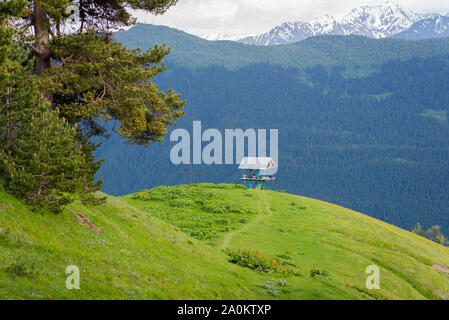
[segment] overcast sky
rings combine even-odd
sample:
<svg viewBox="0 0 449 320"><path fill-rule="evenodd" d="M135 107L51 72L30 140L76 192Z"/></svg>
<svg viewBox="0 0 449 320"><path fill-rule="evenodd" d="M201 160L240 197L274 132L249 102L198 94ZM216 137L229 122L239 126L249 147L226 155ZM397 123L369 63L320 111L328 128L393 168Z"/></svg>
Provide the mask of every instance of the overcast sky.
<svg viewBox="0 0 449 320"><path fill-rule="evenodd" d="M316 18L321 18L325 13L338 17L343 15L353 8L365 5L385 4L386 0L267 0L179 0L178 4L162 16L138 13L139 22L170 26L199 36L212 35L220 33L229 35L235 38L263 33L275 26L287 21L310 20ZM449 0L397 0L393 1L405 8L419 12L427 12L445 13L449 12Z"/></svg>

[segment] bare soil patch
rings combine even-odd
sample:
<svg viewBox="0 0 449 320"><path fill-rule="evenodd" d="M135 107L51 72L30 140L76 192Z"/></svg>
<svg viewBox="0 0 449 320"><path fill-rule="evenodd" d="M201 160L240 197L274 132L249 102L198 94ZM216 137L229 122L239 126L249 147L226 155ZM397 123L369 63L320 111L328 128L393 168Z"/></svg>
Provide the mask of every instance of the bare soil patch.
<svg viewBox="0 0 449 320"><path fill-rule="evenodd" d="M438 271L442 272L443 273L449 274L449 267L444 266L439 264L434 264L432 267Z"/></svg>
<svg viewBox="0 0 449 320"><path fill-rule="evenodd" d="M69 207L66 207L77 216L78 223L81 224L85 225L87 227L91 230L97 233L101 233L101 229L97 227L85 216L79 212L76 211Z"/></svg>

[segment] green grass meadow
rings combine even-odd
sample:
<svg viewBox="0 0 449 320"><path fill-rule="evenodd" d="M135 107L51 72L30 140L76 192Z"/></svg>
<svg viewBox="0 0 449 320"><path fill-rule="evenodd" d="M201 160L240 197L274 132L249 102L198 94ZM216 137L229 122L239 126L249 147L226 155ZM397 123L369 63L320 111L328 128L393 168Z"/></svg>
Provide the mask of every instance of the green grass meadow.
<svg viewBox="0 0 449 320"><path fill-rule="evenodd" d="M190 186L160 187L119 198L109 197L106 203L97 207L85 206L77 202L60 215L33 211L20 201L0 190L0 299L266 299L449 299L449 275L436 270L433 265L449 266L449 249L411 233L356 212L327 203L280 192L249 190L237 185L198 184ZM78 266L81 273L80 290L67 290L65 268L70 265ZM368 290L365 285L368 275L365 271L370 264L380 267L380 290ZM76 212L81 214L102 232L96 232L77 220Z"/></svg>

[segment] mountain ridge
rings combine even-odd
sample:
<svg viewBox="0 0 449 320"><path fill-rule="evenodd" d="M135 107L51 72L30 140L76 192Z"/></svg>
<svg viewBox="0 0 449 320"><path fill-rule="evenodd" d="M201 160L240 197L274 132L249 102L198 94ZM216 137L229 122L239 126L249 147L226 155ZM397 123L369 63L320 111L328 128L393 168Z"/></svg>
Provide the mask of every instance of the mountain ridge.
<svg viewBox="0 0 449 320"><path fill-rule="evenodd" d="M248 117L253 119L252 128L278 128L282 130L279 139L283 156L279 162L282 167L273 188L324 200L357 210L408 229L419 222L426 228L439 224L448 235L449 225L445 218L447 211L447 162L438 159L447 159L448 136L447 76L449 49L449 38L421 40L375 39L359 36L317 36L294 44L262 47L226 41L211 42L165 27L139 25L126 32L115 35L119 41L130 48L146 48L165 43L172 48L170 55L165 59L168 69L154 80L164 91L172 88L187 100L186 114L177 125L190 131L192 121L202 120L205 127L222 130L230 128L248 128ZM178 174L182 169L169 163L170 148L174 145L168 140L145 149L123 146L118 137L104 142L97 153L98 159L107 158L97 177L104 177L103 191L113 195L122 195L163 184L170 185L187 182ZM235 168L228 166L204 166L194 167L202 175L194 180L205 182L236 182L241 177ZM144 163L155 163L150 167Z"/></svg>
<svg viewBox="0 0 449 320"><path fill-rule="evenodd" d="M441 15L421 20L415 23L408 29L394 36L397 38L406 39L438 38L449 37L449 16Z"/></svg>
<svg viewBox="0 0 449 320"><path fill-rule="evenodd" d="M364 6L352 9L349 13L338 19L326 14L323 19L316 19L309 22L301 21L291 22L287 22L275 27L266 33L254 36L246 37L239 39L240 42L249 45L257 45L262 46L287 44L297 42L313 36L322 35L360 35L376 39L392 37L406 31L416 23L423 20L432 18L442 15L434 14L426 14L414 12L403 8L394 2L389 1L384 4L375 6Z"/></svg>
<svg viewBox="0 0 449 320"><path fill-rule="evenodd" d="M172 48L170 55L165 59L167 63L190 68L204 67L212 65L219 65L231 69L240 68L247 65L267 62L287 68L292 67L303 69L317 65L330 66L353 64L364 65L380 64L392 59L409 59L415 57L428 57L449 54L449 40L443 39L420 39L413 41L391 38L375 39L354 35L319 35L294 43L284 45L262 46L251 46L233 41L209 41L196 36L170 27L145 24L139 24L128 30L115 33L114 38L128 47L146 49L152 46L156 43L160 45L165 43ZM351 47L358 47L357 51Z"/></svg>

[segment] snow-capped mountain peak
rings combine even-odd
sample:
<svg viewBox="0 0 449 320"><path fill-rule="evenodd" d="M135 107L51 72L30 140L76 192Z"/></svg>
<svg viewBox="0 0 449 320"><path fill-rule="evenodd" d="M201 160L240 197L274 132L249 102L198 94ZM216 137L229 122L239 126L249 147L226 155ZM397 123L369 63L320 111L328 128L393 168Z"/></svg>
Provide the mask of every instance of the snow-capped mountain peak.
<svg viewBox="0 0 449 320"><path fill-rule="evenodd" d="M449 37L449 16L439 15L425 19L421 20L412 25L409 29L396 35L395 38L409 39L434 38Z"/></svg>
<svg viewBox="0 0 449 320"><path fill-rule="evenodd" d="M426 19L436 16L431 14L423 14L414 12L403 8L393 1L388 1L382 5L372 6L364 6L353 9L347 14L340 19L327 15L320 19L312 20L308 22L301 21L285 23L264 34L252 37L248 37L238 40L246 44L259 45L267 45L286 44L299 41L315 35L349 35L349 34L366 36L373 38L381 38L390 37L405 31L420 20Z"/></svg>

